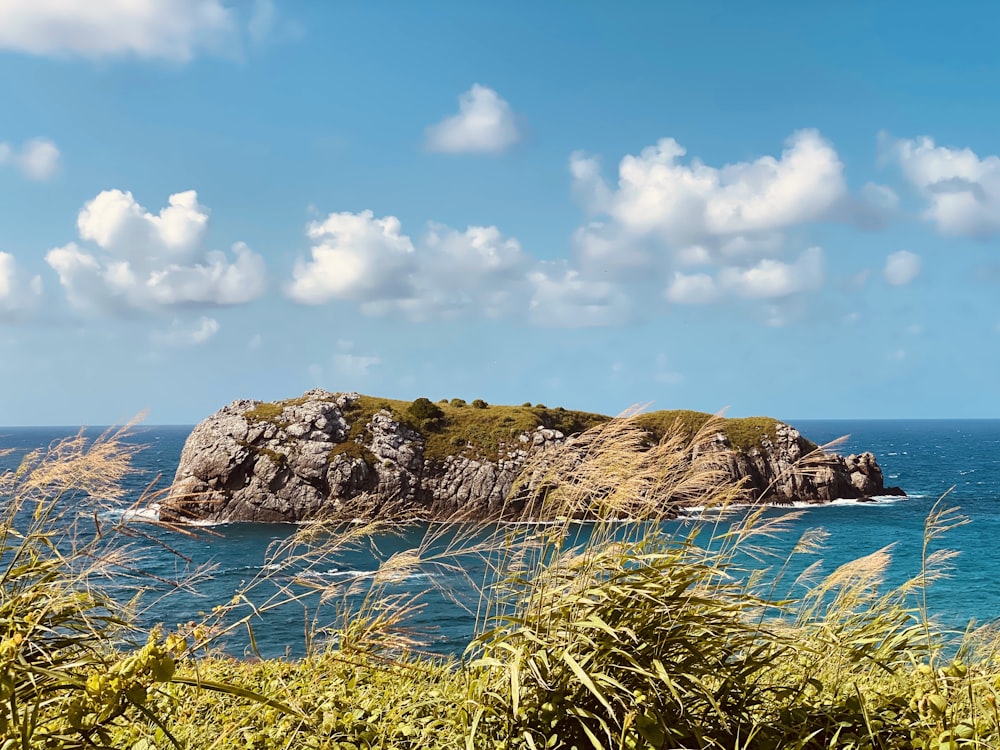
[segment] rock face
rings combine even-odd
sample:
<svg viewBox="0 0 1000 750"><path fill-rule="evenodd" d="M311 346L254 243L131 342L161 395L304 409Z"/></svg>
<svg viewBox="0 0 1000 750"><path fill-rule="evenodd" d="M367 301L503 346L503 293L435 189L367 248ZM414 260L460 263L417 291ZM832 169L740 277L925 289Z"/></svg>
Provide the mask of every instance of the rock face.
<svg viewBox="0 0 1000 750"><path fill-rule="evenodd" d="M358 412L359 394L312 390L300 397L277 405L245 400L234 401L196 426L186 442L173 484L159 511L162 520L171 522L210 521L293 522L335 516L342 513L394 520L416 518L445 521L456 517L485 519L498 516L527 460L547 451L572 450L573 440L558 430L540 426L516 435L490 458L473 457L459 444L452 455L426 457L427 438L385 409L367 415ZM885 493L904 494L897 488L884 489L881 471L871 452L845 458L828 454L804 467L797 464L810 446L792 427L778 423L773 435L750 449L734 451L722 431L702 450L725 451L733 478L745 478L744 490L749 500L780 503L799 501L823 503L839 498L866 498Z"/></svg>
<svg viewBox="0 0 1000 750"><path fill-rule="evenodd" d="M874 455L869 452L844 457L830 453L806 457L809 448L798 431L788 425L778 423L774 438L763 437L760 446L740 451L732 450L722 434L716 437L720 448L731 450L729 454L730 472L735 478L745 478L746 486L757 500L779 504L796 502L827 503L839 499L867 500L880 495L906 495L899 487L885 487L883 475Z"/></svg>

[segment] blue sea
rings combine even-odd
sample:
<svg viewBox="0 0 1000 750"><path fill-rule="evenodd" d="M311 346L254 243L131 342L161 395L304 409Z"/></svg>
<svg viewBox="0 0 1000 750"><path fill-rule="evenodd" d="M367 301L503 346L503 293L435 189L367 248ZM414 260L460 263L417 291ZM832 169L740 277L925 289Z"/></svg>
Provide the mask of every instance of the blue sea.
<svg viewBox="0 0 1000 750"><path fill-rule="evenodd" d="M775 545L787 550L807 528L822 527L830 534L823 555L824 571L893 543L893 564L886 583L899 583L919 572L925 516L939 499L958 507L970 522L950 531L939 546L959 551L951 577L933 584L927 605L943 626L963 630L971 619L982 625L1000 616L1000 420L803 420L792 423L807 437L820 444L848 435L838 452L873 451L885 473L886 485L900 485L910 497L869 503L842 502L803 509L773 508L768 513L790 517L788 534ZM295 532L295 527L284 525L230 524L198 529L194 535L177 534L135 519L132 526L150 537L134 540L136 560L161 583L150 586L139 620L146 627L161 621L167 628L203 618L216 605L231 601L235 592L280 564L268 552ZM377 559L419 544L428 529L418 528L372 540L320 563L311 570L316 586L334 595L319 609L316 595L253 617L256 647L263 656L298 655L305 649L303 632L311 628L336 625L338 605L359 606L364 600L365 586L351 585L377 566ZM414 633L425 639L428 651L459 654L475 629L476 596L463 574L431 568L419 570L392 584L389 594L421 595L422 607L407 623ZM127 439L143 447L134 460L136 471L126 482L130 501L138 498L158 476L160 488L172 479L189 426L138 426ZM14 467L25 452L77 431L69 428L0 427L0 448L14 451L0 458L0 471ZM168 584L202 565L214 565L211 575L187 590L178 591ZM258 608L292 579L278 575L259 587L250 598ZM250 648L245 628L232 632L223 642L228 651L241 655ZM464 574L481 581L485 571L472 562ZM449 592L432 585L432 576ZM114 510L105 521L115 521Z"/></svg>

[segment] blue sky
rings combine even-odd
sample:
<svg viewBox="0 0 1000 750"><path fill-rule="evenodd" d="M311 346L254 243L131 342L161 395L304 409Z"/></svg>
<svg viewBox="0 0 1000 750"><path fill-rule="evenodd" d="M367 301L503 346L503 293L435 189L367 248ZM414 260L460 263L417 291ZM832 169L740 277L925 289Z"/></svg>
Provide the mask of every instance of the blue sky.
<svg viewBox="0 0 1000 750"><path fill-rule="evenodd" d="M1000 417L1000 140L995 8L988 4L799 3L413 2L319 2L268 0L119 0L116 4L7 0L0 13L0 424L105 424L146 411L150 423L193 423L235 398L279 399L316 387L401 398L482 398L495 403L536 402L615 414L634 404L796 418Z"/></svg>

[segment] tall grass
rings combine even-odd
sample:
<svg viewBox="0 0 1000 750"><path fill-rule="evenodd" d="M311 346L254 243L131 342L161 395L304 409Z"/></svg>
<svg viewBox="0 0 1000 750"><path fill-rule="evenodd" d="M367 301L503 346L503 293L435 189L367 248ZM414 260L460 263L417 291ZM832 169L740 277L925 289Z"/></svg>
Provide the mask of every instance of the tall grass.
<svg viewBox="0 0 1000 750"><path fill-rule="evenodd" d="M922 569L902 586L885 586L890 546L823 575L817 561L825 535L808 531L785 557L771 551L788 518L738 506L746 491L726 478L727 456L709 447L718 425L711 420L696 434L676 429L653 446L634 418L622 418L593 429L558 453L544 455L527 468L510 501L554 522L545 525L435 526L416 548L384 555L378 568L349 580L326 580L311 573L333 566L346 548L375 545L391 526L349 523L351 515L310 526L268 550L263 572L182 633L139 632L133 622L149 588L132 541L139 530L101 520L104 504L118 501L132 448L111 434L91 444L80 435L25 457L18 469L0 479L0 748L441 748L581 748L995 748L1000 742L998 639L996 631L942 634L927 611L926 587L946 572L953 553L939 549L941 535L964 519L941 503L926 519ZM477 629L460 660L427 655L409 620L424 605L419 596L400 595L395 584L418 571L440 581L467 575L469 558L485 563L486 576L450 593L476 614ZM254 628L270 611L301 606L308 654L300 659L263 659L255 650ZM216 644L237 629L247 633L250 659L231 659ZM136 591L123 605L123 581ZM693 506L698 518L682 520Z"/></svg>
<svg viewBox="0 0 1000 750"><path fill-rule="evenodd" d="M125 586L139 575L128 539L101 525L100 511L121 496L120 481L128 471L132 449L110 434L91 444L81 433L25 456L16 471L0 475L0 684L0 733L5 739L3 748L67 747L106 747L114 727L139 715L157 723L161 719L145 707L150 689L172 676L179 642L153 630L142 644L128 649L126 641L139 636L130 626L136 600L123 601ZM112 581L118 581L118 598L107 591Z"/></svg>

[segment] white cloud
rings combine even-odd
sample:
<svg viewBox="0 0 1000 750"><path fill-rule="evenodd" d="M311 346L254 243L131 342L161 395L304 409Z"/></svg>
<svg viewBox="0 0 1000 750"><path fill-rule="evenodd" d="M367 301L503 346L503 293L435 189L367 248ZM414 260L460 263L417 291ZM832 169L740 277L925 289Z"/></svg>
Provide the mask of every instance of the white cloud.
<svg viewBox="0 0 1000 750"><path fill-rule="evenodd" d="M528 316L535 323L548 326L606 325L621 320L628 305L626 292L609 282L589 280L565 263L543 263L525 254L517 240L503 235L496 227L471 226L463 231L432 222L424 236L415 240L405 233L397 217L376 218L370 210L357 213L334 213L308 225L307 232L313 243L309 259L298 261L286 290L292 299L303 304L321 304L334 301L354 302L367 315L397 314L412 320L444 319L471 316L492 318Z"/></svg>
<svg viewBox="0 0 1000 750"><path fill-rule="evenodd" d="M220 0L102 0L98 3L78 0L6 0L0 3L0 48L40 55L93 58L112 57L159 58L184 63L203 51L219 52L228 44L238 29L234 12Z"/></svg>
<svg viewBox="0 0 1000 750"><path fill-rule="evenodd" d="M346 212L330 214L325 220L309 223L307 233L313 243L310 260L296 263L288 290L291 297L300 303L319 304L335 300L348 300L358 302L375 302L412 296L411 274L415 267L413 242L402 232L400 220L392 216L376 219L370 209L357 214Z"/></svg>
<svg viewBox="0 0 1000 750"><path fill-rule="evenodd" d="M571 154L569 165L572 182L572 187L574 194L587 210L594 214L606 212L613 202L613 192L602 178L600 162L596 157L590 156L581 151L576 151Z"/></svg>
<svg viewBox="0 0 1000 750"><path fill-rule="evenodd" d="M631 303L627 291L619 285L597 280L588 279L575 270L562 263L544 263L528 275L533 291L529 306L530 320L540 326L572 328L619 325L626 321L631 310Z"/></svg>
<svg viewBox="0 0 1000 750"><path fill-rule="evenodd" d="M981 159L973 150L937 146L930 137L891 141L883 137L887 158L899 166L905 178L918 189L929 203L924 216L934 222L941 233L950 235L986 237L1000 232L1000 159L994 154Z"/></svg>
<svg viewBox="0 0 1000 750"><path fill-rule="evenodd" d="M824 274L822 249L816 247L807 249L793 264L767 258L749 267L728 265L721 268L715 278L706 273L687 274L680 272L675 273L665 292L666 299L679 304L706 304L733 297L768 300L785 297L798 293L817 289L822 286Z"/></svg>
<svg viewBox="0 0 1000 750"><path fill-rule="evenodd" d="M521 138L511 106L492 89L475 83L472 88L459 97L459 113L427 128L426 135L426 145L432 151L451 153L499 153L513 145Z"/></svg>
<svg viewBox="0 0 1000 750"><path fill-rule="evenodd" d="M46 139L36 138L26 143L18 158L19 165L23 173L32 180L43 181L50 179L56 172L59 164L60 154L59 150L54 143Z"/></svg>
<svg viewBox="0 0 1000 750"><path fill-rule="evenodd" d="M611 217L630 235L659 235L669 243L679 247L738 234L768 232L829 217L846 194L843 165L834 149L814 130L794 132L779 159L767 155L750 162L738 162L715 169L694 158L688 166L678 160L687 153L673 138L665 138L637 155L626 155L619 164L617 190L610 190L598 173L596 162L574 154L570 164L576 193Z"/></svg>
<svg viewBox="0 0 1000 750"><path fill-rule="evenodd" d="M131 192L108 190L100 193L81 210L77 222L80 238L94 242L102 248L116 255L130 257L134 260L150 258L160 261L187 262L196 254L208 224L208 211L198 203L196 192L192 190L170 195L168 207L153 215L136 202Z"/></svg>
<svg viewBox="0 0 1000 750"><path fill-rule="evenodd" d="M259 297L265 289L266 273L263 259L242 242L236 242L230 253L204 248L203 242L208 220L208 211L199 204L194 190L170 195L168 207L154 215L137 203L131 193L118 190L101 192L80 211L77 223L81 240L90 240L103 252L92 252L74 242L49 250L45 260L57 272L71 304L78 309L94 312L123 312L129 309L151 310L175 307L243 304Z"/></svg>
<svg viewBox="0 0 1000 750"><path fill-rule="evenodd" d="M287 291L295 301L306 304L321 304L337 300L356 302L367 315L398 313L415 320L473 314L494 318L510 312L527 293L525 275L529 262L517 241L506 237L495 227L469 227L463 232L438 224L430 224L426 235L416 242L403 232L400 221L394 216L376 218L370 210L357 213L331 213L325 220L311 223L306 231L313 242L310 259L297 262Z"/></svg>
<svg viewBox="0 0 1000 750"><path fill-rule="evenodd" d="M819 289L824 280L822 250L810 247L794 263L787 260L790 229L822 221L861 221L861 209L870 224L894 206L895 194L879 185L865 186L859 199L852 198L847 191L843 164L834 148L814 130L801 130L790 135L781 154L714 167L696 158L686 159L686 150L672 138L664 138L639 153L621 158L614 187L603 180L598 159L575 152L568 163L575 196L596 217L574 233L574 248L581 273L587 278L634 282L656 279L664 299L675 304L721 303L732 299L775 300ZM793 308L782 302L782 311Z"/></svg>
<svg viewBox="0 0 1000 750"><path fill-rule="evenodd" d="M355 377L367 375L372 368L381 364L382 360L380 357L371 355L360 355L348 353L338 353L333 356L333 361L334 369L337 374L345 376L355 376Z"/></svg>
<svg viewBox="0 0 1000 750"><path fill-rule="evenodd" d="M15 167L27 178L37 181L45 181L53 177L58 170L61 155L57 146L50 140L43 138L37 138L27 141L19 150L8 143L0 142L0 166L11 165Z"/></svg>
<svg viewBox="0 0 1000 750"><path fill-rule="evenodd" d="M791 264L771 259L765 259L748 268L726 266L719 272L719 285L741 297L753 299L770 299L784 297L800 292L818 289L822 285L824 273L823 268L823 254L821 248L813 247L803 252L797 261Z"/></svg>
<svg viewBox="0 0 1000 750"><path fill-rule="evenodd" d="M718 299L719 291L712 276L706 273L688 274L680 272L675 272L673 278L666 290L665 295L669 301L679 304L704 304L713 302Z"/></svg>
<svg viewBox="0 0 1000 750"><path fill-rule="evenodd" d="M0 318L14 317L34 307L40 299L42 288L42 282L39 276L27 278L13 255L5 252L0 252Z"/></svg>
<svg viewBox="0 0 1000 750"><path fill-rule="evenodd" d="M888 255L884 271L884 277L889 284L896 286L904 286L913 281L919 274L921 270L921 260L919 256L906 250L902 250Z"/></svg>
<svg viewBox="0 0 1000 750"><path fill-rule="evenodd" d="M186 325L177 320L174 321L166 332L154 332L153 337L154 341L161 345L181 348L196 346L204 344L214 337L220 329L220 325L216 319L204 316L192 325Z"/></svg>
<svg viewBox="0 0 1000 750"><path fill-rule="evenodd" d="M571 238L575 255L582 270L594 276L600 276L605 279L626 280L646 277L652 273L657 273L657 267L662 264L663 258L648 242L640 238L631 238L623 236L621 228L613 222L592 221L576 230Z"/></svg>
<svg viewBox="0 0 1000 750"><path fill-rule="evenodd" d="M420 243L420 270L415 279L417 295L409 307L417 317L450 317L470 313L490 318L497 318L523 309L527 297L526 274L535 261L523 254L519 241L506 237L494 226L487 227L473 226L461 231L438 224L431 224L427 234Z"/></svg>
<svg viewBox="0 0 1000 750"><path fill-rule="evenodd" d="M308 225L311 254L297 263L286 292L299 303L352 302L368 315L397 314L415 321L465 316L522 317L542 326L617 325L638 314L649 318L664 303L703 304L743 299L768 302L782 321L803 308L797 298L821 288L824 282L823 253L819 247L807 248L796 260L787 259L789 229L802 223L841 219L847 193L842 164L834 149L813 130L794 132L781 155L714 168L695 159L684 165L677 160L685 153L671 138L620 162L618 186L611 188L601 178L598 159L575 152L569 162L574 192L595 216L572 234L573 259L546 262L525 252L516 239L504 236L496 227L470 227L463 231L432 223L422 237L411 237L394 216L378 218L370 211L331 214ZM871 202L892 203L891 193L872 185Z"/></svg>

